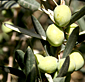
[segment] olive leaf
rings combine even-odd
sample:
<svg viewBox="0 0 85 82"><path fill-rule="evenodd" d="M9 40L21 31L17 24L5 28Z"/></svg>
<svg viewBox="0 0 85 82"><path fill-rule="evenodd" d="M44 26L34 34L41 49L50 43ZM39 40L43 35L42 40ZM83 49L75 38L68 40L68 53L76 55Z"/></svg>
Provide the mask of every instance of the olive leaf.
<svg viewBox="0 0 85 82"><path fill-rule="evenodd" d="M80 9L77 13L73 15L71 19L69 24L66 26L68 26L76 21L85 15L85 5L84 7Z"/></svg>
<svg viewBox="0 0 85 82"><path fill-rule="evenodd" d="M24 57L25 53L21 50L16 50L15 53L15 57L18 63L22 70L23 70L25 65L24 64Z"/></svg>
<svg viewBox="0 0 85 82"><path fill-rule="evenodd" d="M25 79L26 77L24 73L22 73L24 72L20 70L15 68L3 66L0 66L0 70L2 70L8 73L10 73L17 76L22 78Z"/></svg>
<svg viewBox="0 0 85 82"><path fill-rule="evenodd" d="M61 58L64 58L68 56L71 52L75 45L79 35L79 26L77 26L72 32L68 39L67 43L65 47L65 49L63 53L63 57Z"/></svg>
<svg viewBox="0 0 85 82"><path fill-rule="evenodd" d="M25 67L26 81L26 82L30 81L28 82L35 82L35 80L37 77L37 71L36 66L35 57L33 53L31 48L28 46L28 47L25 54L24 59Z"/></svg>
<svg viewBox="0 0 85 82"><path fill-rule="evenodd" d="M44 39L42 40L46 40L46 36L45 32L43 28L37 19L33 16L31 16L33 24L35 28L35 30L36 30L39 35L40 33L40 36Z"/></svg>
<svg viewBox="0 0 85 82"><path fill-rule="evenodd" d="M1 9L5 9L16 8L20 8L20 6L16 1L12 1L5 0L1 1L0 2Z"/></svg>
<svg viewBox="0 0 85 82"><path fill-rule="evenodd" d="M41 39L43 38L40 36L40 35L30 31L20 27L13 25L5 23L6 28L7 27L20 33L23 33L29 36L35 37Z"/></svg>
<svg viewBox="0 0 85 82"><path fill-rule="evenodd" d="M56 76L59 77L64 77L62 76L66 75L67 72L69 67L70 62L70 58L71 57L67 56L60 70L58 75Z"/></svg>
<svg viewBox="0 0 85 82"><path fill-rule="evenodd" d="M83 16L82 18L81 18L77 21L80 27L80 30L83 31L85 30L85 21Z"/></svg>
<svg viewBox="0 0 85 82"><path fill-rule="evenodd" d="M25 8L27 8L33 11L38 10L38 9L40 6L40 4L35 0L18 0L18 3Z"/></svg>

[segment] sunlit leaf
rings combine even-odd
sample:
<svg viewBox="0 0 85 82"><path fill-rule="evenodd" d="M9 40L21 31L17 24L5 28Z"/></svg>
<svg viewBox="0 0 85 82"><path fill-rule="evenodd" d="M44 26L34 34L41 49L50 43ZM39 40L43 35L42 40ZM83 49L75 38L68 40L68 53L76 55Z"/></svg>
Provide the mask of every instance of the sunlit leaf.
<svg viewBox="0 0 85 82"><path fill-rule="evenodd" d="M20 33L23 33L29 36L35 37L41 39L42 39L40 35L30 31L20 27L13 25L5 23L5 26L12 29L12 30L16 31Z"/></svg>

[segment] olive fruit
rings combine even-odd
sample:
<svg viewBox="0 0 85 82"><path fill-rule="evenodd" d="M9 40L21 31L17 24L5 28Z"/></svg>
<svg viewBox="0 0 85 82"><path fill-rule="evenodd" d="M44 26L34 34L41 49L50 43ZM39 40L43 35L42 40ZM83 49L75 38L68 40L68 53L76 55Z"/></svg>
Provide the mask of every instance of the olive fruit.
<svg viewBox="0 0 85 82"><path fill-rule="evenodd" d="M66 5L60 5L56 7L55 6L54 13L54 20L57 26L58 25L60 27L64 27L70 22L71 16L71 12L70 8Z"/></svg>
<svg viewBox="0 0 85 82"><path fill-rule="evenodd" d="M40 62L41 61L44 59L44 55L43 57L42 55L37 53L38 54L34 54L38 65Z"/></svg>
<svg viewBox="0 0 85 82"><path fill-rule="evenodd" d="M13 30L9 28L4 25L4 23L11 24L13 25L13 23L9 21L5 21L7 22L3 22L1 27L3 32L8 33L12 31Z"/></svg>
<svg viewBox="0 0 85 82"><path fill-rule="evenodd" d="M47 41L53 46L57 47L61 45L64 40L64 33L62 29L63 28L59 28L54 24L50 24L52 25L49 25L46 31L46 33Z"/></svg>
<svg viewBox="0 0 85 82"><path fill-rule="evenodd" d="M75 66L74 59L73 61L70 57L70 62L68 70L68 72L73 72L75 70ZM58 70L60 70L65 60L65 58L63 58L59 60L58 66Z"/></svg>
<svg viewBox="0 0 85 82"><path fill-rule="evenodd" d="M51 73L55 72L55 71L57 68L57 59L54 57L50 56L46 56L38 65L38 66L41 71L41 72L46 73Z"/></svg>
<svg viewBox="0 0 85 82"><path fill-rule="evenodd" d="M83 67L84 63L84 59L82 55L79 51L74 51L70 54L70 58L74 60L76 66L75 70L78 70Z"/></svg>
<svg viewBox="0 0 85 82"><path fill-rule="evenodd" d="M76 28L78 25L75 23L72 24L68 27L66 29L67 34L66 37L68 39L70 34L71 34L75 27Z"/></svg>

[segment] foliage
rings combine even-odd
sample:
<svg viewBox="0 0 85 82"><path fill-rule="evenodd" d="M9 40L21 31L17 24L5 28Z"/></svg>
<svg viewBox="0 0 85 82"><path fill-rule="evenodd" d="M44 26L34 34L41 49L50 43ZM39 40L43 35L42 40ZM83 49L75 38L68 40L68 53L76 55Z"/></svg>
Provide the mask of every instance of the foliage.
<svg viewBox="0 0 85 82"><path fill-rule="evenodd" d="M14 80L15 76L19 77L16 79L19 81L12 81L15 82L57 82L70 82L71 77L71 73L68 73L68 70L70 62L70 58L69 54L74 50L79 50L82 54L85 59L84 52L85 54L85 52L83 49L85 46L84 42L85 38L84 39L85 33L85 27L84 22L85 22L84 18L85 12L85 7L83 4L82 7L78 7L78 4L76 4L76 1L78 2L80 1L69 0L60 0L54 1L56 0L52 0L52 2L50 0L8 0L3 1L0 1L0 10L1 14L0 15L0 19L1 23L0 24L0 28L4 23L5 27L12 29L11 32L5 33L6 29L3 30L5 30L4 32L1 28L0 31L0 57L4 57L0 60L1 61L5 63L0 63L0 72L4 71L4 75L3 82L7 82L5 81L9 79L5 78L10 76L4 76L7 74L12 74L12 80ZM53 24L55 24L54 15L54 10L56 6L61 5L66 5L64 4L68 5L71 10L72 16L69 22L64 28L62 27L64 34L64 39L63 43L59 46L56 47L51 45L47 40L46 31L48 27L48 25ZM35 53L35 47L39 54L40 54L45 57L46 56L52 56L56 58L57 59L56 63L57 62L62 58L65 58L65 61L62 66L60 70L56 69L56 71L52 73L41 73L43 72L39 69L37 61L39 60L34 55ZM66 36L68 34L65 29L70 25L72 24L75 23L79 25L76 28L75 27L67 40ZM4 21L9 21L14 23L12 25L10 22L10 24ZM36 41L37 43L37 47L39 47L40 48L36 48ZM42 21L41 22L41 17L44 20ZM40 12L36 14L36 12ZM42 16L45 15L45 17ZM50 65L49 62L48 65ZM53 5L51 4L52 3L53 3ZM9 63L11 62L12 64ZM46 18L47 16L47 20ZM38 42L39 40L39 44Z"/></svg>

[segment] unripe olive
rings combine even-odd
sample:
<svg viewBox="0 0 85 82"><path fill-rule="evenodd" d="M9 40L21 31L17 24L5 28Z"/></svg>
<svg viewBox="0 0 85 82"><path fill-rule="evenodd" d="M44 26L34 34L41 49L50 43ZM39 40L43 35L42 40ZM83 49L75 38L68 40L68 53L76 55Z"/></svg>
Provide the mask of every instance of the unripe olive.
<svg viewBox="0 0 85 82"><path fill-rule="evenodd" d="M75 66L74 59L73 61L70 57L69 69L68 67L68 72L73 72L75 70ZM60 58L58 65L58 70L60 70L65 60L65 58L61 59Z"/></svg>
<svg viewBox="0 0 85 82"><path fill-rule="evenodd" d="M76 66L75 70L78 70L83 67L84 63L84 59L82 55L79 51L74 51L70 54L70 58L74 60Z"/></svg>
<svg viewBox="0 0 85 82"><path fill-rule="evenodd" d="M54 10L54 20L57 26L58 25L60 27L64 27L70 22L71 16L71 12L70 8L66 5L61 5L57 6Z"/></svg>
<svg viewBox="0 0 85 82"><path fill-rule="evenodd" d="M45 57L40 54L34 54L36 58L37 64L41 63L39 62L42 61L44 59L44 58Z"/></svg>
<svg viewBox="0 0 85 82"><path fill-rule="evenodd" d="M9 21L5 21L7 22L3 22L1 27L3 32L8 33L12 31L13 30L9 28L4 25L4 23L11 24L13 25L13 23Z"/></svg>
<svg viewBox="0 0 85 82"><path fill-rule="evenodd" d="M47 41L53 46L57 47L61 45L64 40L64 33L62 29L63 28L59 28L54 24L50 24L52 25L49 25L46 31L46 33Z"/></svg>
<svg viewBox="0 0 85 82"><path fill-rule="evenodd" d="M38 66L41 71L41 72L46 73L53 73L57 68L57 59L54 57L50 56L46 56L38 65Z"/></svg>
<svg viewBox="0 0 85 82"><path fill-rule="evenodd" d="M75 23L72 24L68 27L66 29L67 34L66 37L68 39L70 34L71 34L75 27L76 28L78 25Z"/></svg>

